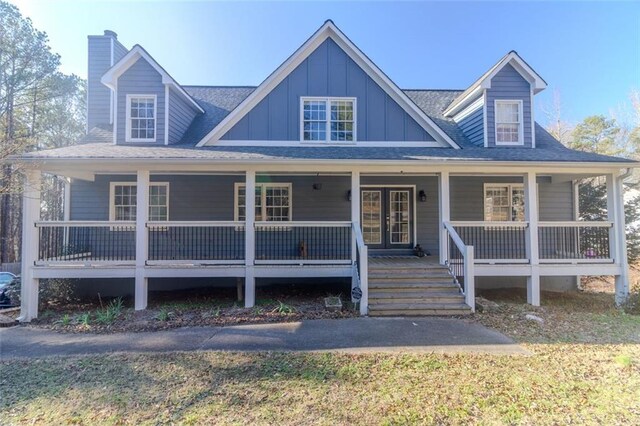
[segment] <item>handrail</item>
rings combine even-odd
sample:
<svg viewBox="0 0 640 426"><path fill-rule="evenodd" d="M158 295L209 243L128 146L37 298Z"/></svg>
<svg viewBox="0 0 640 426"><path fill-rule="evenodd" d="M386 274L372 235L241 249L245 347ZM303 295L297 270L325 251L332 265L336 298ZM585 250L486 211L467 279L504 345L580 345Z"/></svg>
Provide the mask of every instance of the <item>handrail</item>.
<svg viewBox="0 0 640 426"><path fill-rule="evenodd" d="M353 222L351 225L353 230L353 234L355 239L356 253L354 257L356 261L356 264L354 268L354 274L356 275L359 286L362 293L360 301L360 315L367 315L368 311L368 248L365 243L361 230L359 222Z"/></svg>
<svg viewBox="0 0 640 426"><path fill-rule="evenodd" d="M538 225L540 227L608 227L606 228L613 227L613 222L605 221L550 221L546 221L544 222L539 222Z"/></svg>
<svg viewBox="0 0 640 426"><path fill-rule="evenodd" d="M522 228L526 228L530 225L528 221L451 221L447 223L454 227L457 226L467 226L472 227L476 226L481 227L501 227Z"/></svg>
<svg viewBox="0 0 640 426"><path fill-rule="evenodd" d="M450 222L444 222L444 226L445 228L448 232L450 236L458 248L459 249L464 253L466 246L461 238L455 230L453 226Z"/></svg>
<svg viewBox="0 0 640 426"><path fill-rule="evenodd" d="M474 247L466 245L458 234L453 226L450 222L442 222L448 236L454 243L460 252L463 260L463 270L462 275L464 278L464 288L465 302L475 313L475 270ZM449 264L449 250L447 250L446 257L447 264ZM450 271L456 280L459 278L455 276L452 267Z"/></svg>
<svg viewBox="0 0 640 426"><path fill-rule="evenodd" d="M322 227L351 227L351 221L262 221L253 222L255 227ZM240 222L243 224L245 222Z"/></svg>
<svg viewBox="0 0 640 426"><path fill-rule="evenodd" d="M147 227L214 227L236 227L245 225L245 221L148 221L146 224Z"/></svg>
<svg viewBox="0 0 640 426"><path fill-rule="evenodd" d="M102 227L125 226L129 227L137 225L135 221L37 221L33 224L37 227L54 227L58 226L89 227Z"/></svg>

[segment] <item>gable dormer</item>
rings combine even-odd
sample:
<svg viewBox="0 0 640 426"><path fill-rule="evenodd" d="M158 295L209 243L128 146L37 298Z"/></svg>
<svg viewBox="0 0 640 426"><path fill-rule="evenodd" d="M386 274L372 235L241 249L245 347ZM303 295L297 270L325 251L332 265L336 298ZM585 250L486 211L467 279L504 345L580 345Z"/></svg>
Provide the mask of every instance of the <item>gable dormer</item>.
<svg viewBox="0 0 640 426"><path fill-rule="evenodd" d="M115 99L113 113L114 121L113 144L173 144L178 142L196 115L205 112L202 108L141 46L136 45L119 61L102 76L101 81L114 92Z"/></svg>
<svg viewBox="0 0 640 426"><path fill-rule="evenodd" d="M444 112L445 116L452 118L473 144L490 148L515 147L535 148L535 125L533 115L534 95L546 88L546 83L515 51L511 51L451 103Z"/></svg>
<svg viewBox="0 0 640 426"><path fill-rule="evenodd" d="M197 146L229 144L347 145L352 144L390 146L395 143L413 146L448 147L459 148L457 144L340 31L331 20L327 22L317 31L252 93L199 142Z"/></svg>

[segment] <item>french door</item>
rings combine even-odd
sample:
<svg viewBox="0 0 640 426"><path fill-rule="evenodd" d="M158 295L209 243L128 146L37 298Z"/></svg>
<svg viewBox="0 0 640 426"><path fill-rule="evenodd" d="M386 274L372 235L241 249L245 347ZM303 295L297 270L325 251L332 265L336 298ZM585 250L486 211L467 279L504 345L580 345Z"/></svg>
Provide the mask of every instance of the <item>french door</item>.
<svg viewBox="0 0 640 426"><path fill-rule="evenodd" d="M373 249L404 249L413 247L413 188L367 188L361 190L361 222L363 237L366 244Z"/></svg>

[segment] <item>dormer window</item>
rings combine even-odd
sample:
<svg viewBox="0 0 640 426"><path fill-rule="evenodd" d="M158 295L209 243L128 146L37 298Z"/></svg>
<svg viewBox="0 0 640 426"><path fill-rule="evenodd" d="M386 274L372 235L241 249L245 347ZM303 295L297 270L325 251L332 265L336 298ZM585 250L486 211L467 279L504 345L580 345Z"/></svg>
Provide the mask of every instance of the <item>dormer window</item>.
<svg viewBox="0 0 640 426"><path fill-rule="evenodd" d="M355 110L355 98L323 98L313 97L313 98L301 98L301 133L303 142L327 142L331 143L348 142L355 142L356 138L355 125L356 127Z"/></svg>
<svg viewBox="0 0 640 426"><path fill-rule="evenodd" d="M523 114L522 110L523 104L521 100L495 100L495 135L496 145L524 145L523 128Z"/></svg>
<svg viewBox="0 0 640 426"><path fill-rule="evenodd" d="M126 142L156 142L156 95L127 95L127 106L126 111L127 115L126 124Z"/></svg>

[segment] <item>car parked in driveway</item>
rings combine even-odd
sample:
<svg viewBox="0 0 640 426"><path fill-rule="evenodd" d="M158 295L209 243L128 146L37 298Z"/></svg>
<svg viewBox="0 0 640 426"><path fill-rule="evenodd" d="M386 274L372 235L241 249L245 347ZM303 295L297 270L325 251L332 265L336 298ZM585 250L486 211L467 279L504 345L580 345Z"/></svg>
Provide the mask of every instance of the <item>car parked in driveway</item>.
<svg viewBox="0 0 640 426"><path fill-rule="evenodd" d="M19 292L20 277L12 273L8 272L0 272L0 308L12 307L17 304L17 300L11 300L14 299L18 299L14 295Z"/></svg>

